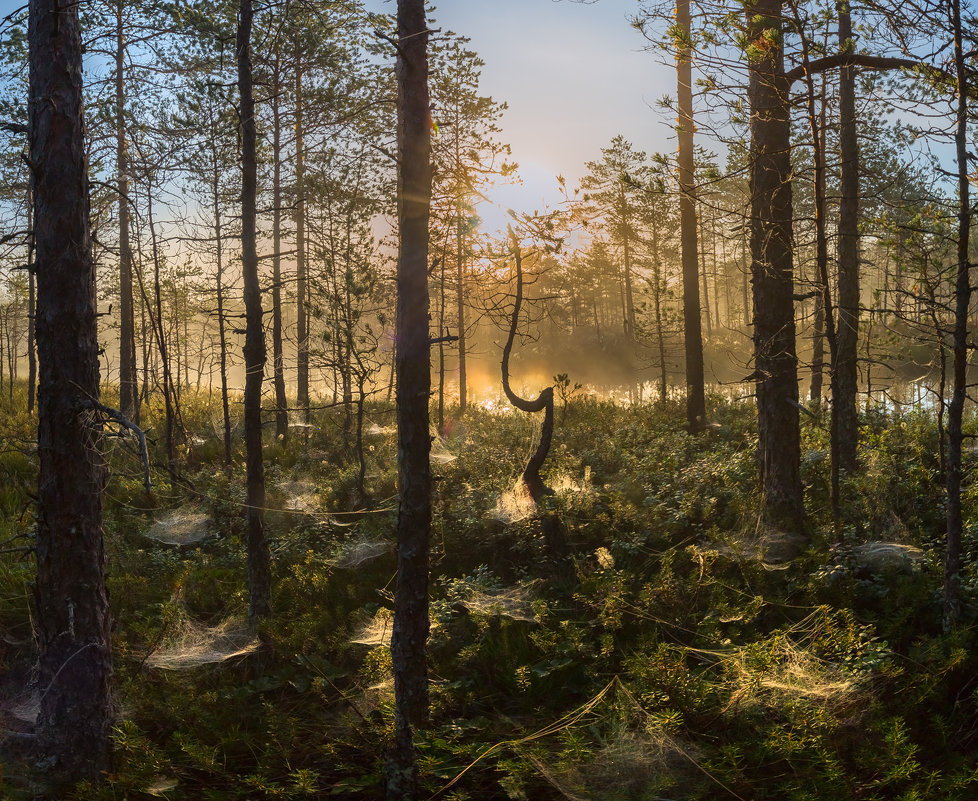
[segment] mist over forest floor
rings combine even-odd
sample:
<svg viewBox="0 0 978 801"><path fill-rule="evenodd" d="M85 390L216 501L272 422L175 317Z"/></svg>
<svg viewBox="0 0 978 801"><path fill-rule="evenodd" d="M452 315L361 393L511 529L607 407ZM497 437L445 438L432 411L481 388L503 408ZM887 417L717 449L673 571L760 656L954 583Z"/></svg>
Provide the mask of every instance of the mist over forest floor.
<svg viewBox="0 0 978 801"><path fill-rule="evenodd" d="M802 421L806 522L802 530L773 531L757 518L754 407L714 393L709 400L711 427L697 437L686 434L681 402L619 404L573 393L557 410L554 444L543 475L553 492L538 509L522 490L519 477L540 429L536 417L506 409L445 409L451 424L434 439L435 502L431 569L431 727L417 734L424 793L455 799L924 799L972 799L976 791L978 573L969 561L964 576L965 621L952 636L941 633L943 505L935 418L927 408L875 405L861 414L860 471L845 479L841 520L829 518L828 416L816 406ZM389 646L395 558L396 444L389 406L368 404L364 432L366 479L361 495L356 458L342 407L314 412L309 426L292 428L285 443L266 436L267 521L274 555L273 613L255 638L247 631L243 446L236 438L233 470L222 469L217 402L184 390L178 481L167 478L160 411L151 403L142 425L150 430L153 491L143 491L139 460L123 438L105 440L112 475L106 491L105 530L113 610L118 719L114 735L116 766L103 787L80 787L72 798L275 799L382 798L384 755L394 722ZM36 711L30 602L32 506L37 455L20 385L12 402L0 398L0 512L3 682L0 686L4 798L31 798L30 760L23 746ZM565 531L569 554L555 553L542 525L546 515L556 516ZM975 497L966 498L966 553L975 553Z"/></svg>

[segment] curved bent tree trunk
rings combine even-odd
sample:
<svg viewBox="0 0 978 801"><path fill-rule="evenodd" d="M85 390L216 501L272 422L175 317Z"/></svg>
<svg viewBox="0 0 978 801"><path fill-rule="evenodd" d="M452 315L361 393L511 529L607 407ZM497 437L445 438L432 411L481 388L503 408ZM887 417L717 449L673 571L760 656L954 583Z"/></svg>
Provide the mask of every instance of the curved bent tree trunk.
<svg viewBox="0 0 978 801"><path fill-rule="evenodd" d="M101 454L101 425L97 416L99 375L95 279L89 223L89 190L82 101L82 53L77 4L65 6L54 0L33 0L30 5L30 158L33 169L35 214L34 223L38 288L36 329L40 376L38 399L38 455L36 626L39 650L38 681L41 696L36 743L43 780L54 794L82 779L99 780L110 765L109 733L112 721L110 619L104 576L101 501L106 472Z"/></svg>
<svg viewBox="0 0 978 801"><path fill-rule="evenodd" d="M509 376L509 363L522 305L523 291L522 258L520 245L515 236L511 231L517 282L515 299L507 341L504 347L502 358L502 383L505 395L511 404L523 412L532 413L544 411L544 418L541 430L541 437L536 450L529 460L523 472L522 479L535 503L539 502L544 496L552 492L544 483L539 472L549 452L552 440L554 420L554 387L547 387L532 401L521 398L511 388Z"/></svg>
<svg viewBox="0 0 978 801"><path fill-rule="evenodd" d="M391 647L395 689L395 733L387 764L387 797L393 801L411 801L417 794L417 770L412 731L427 724L429 703L426 652L429 629L428 606L428 566L431 513L430 435L429 430L430 362L429 301L427 277L431 186L427 41L428 31L423 0L398 0L397 22L398 198L399 248L397 272L396 351L399 510L397 523L398 565Z"/></svg>
<svg viewBox="0 0 978 801"><path fill-rule="evenodd" d="M543 481L539 473L549 453L552 441L554 422L554 390L553 386L543 389L535 400L530 401L520 397L511 388L509 376L509 362L516 334L523 296L522 254L520 245L515 235L511 230L513 253L517 279L515 301L507 340L502 357L502 382L505 395L512 405L524 412L531 413L544 412L540 440L534 453L529 459L523 472L522 479L534 503L539 504L546 495L553 494ZM569 565L569 549L565 532L559 519L554 513L540 517L545 540L550 555L560 572L565 572Z"/></svg>

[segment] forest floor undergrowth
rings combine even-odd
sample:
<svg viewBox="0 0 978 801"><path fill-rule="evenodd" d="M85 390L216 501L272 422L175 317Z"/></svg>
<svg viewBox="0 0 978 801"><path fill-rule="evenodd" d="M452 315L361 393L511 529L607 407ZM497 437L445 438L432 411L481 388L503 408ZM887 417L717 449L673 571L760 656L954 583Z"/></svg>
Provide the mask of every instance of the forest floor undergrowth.
<svg viewBox="0 0 978 801"><path fill-rule="evenodd" d="M974 799L978 794L978 571L973 560L978 530L974 492L966 491L966 610L958 631L941 631L943 505L936 420L927 412L866 411L862 418L859 473L845 479L841 520L829 517L828 419L817 412L803 421L803 467L808 515L804 531L772 531L757 518L754 407L714 397L711 428L696 437L684 433L682 407L624 406L577 398L558 414L553 450L543 475L555 492L536 510L518 488L522 466L535 444L539 422L527 415L474 408L447 421L433 444L435 491L431 572L431 726L417 735L425 797L445 799L599 799L607 801ZM396 445L390 408L367 408L365 495L358 489L358 467L338 409L319 413L282 443L266 433L267 515L274 559L273 613L255 637L246 626L243 448L230 472L223 469L218 405L185 397L179 482L168 479L161 441L152 446L154 489L144 492L139 461L121 439L105 440L112 474L105 494L105 531L113 615L118 716L114 769L101 786L78 788L77 799L255 799L382 798L385 747L394 723L389 641L395 563ZM34 567L30 549L36 464L31 421L11 405L0 418L0 639L4 798L30 798L29 764L24 745L36 714L30 598ZM567 534L570 557L555 558L540 524L545 514L557 514Z"/></svg>

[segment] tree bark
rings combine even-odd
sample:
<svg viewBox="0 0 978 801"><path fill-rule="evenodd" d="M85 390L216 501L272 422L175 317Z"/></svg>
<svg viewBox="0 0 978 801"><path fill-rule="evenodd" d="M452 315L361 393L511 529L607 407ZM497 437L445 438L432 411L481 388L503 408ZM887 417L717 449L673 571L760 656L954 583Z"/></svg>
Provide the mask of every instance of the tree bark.
<svg viewBox="0 0 978 801"><path fill-rule="evenodd" d="M692 98L692 75L690 49L691 21L689 0L678 0L676 7L676 18L683 40L678 43L676 61L678 84L677 100L678 106L677 132L679 149L680 235L683 282L683 310L687 397L687 428L692 432L703 430L706 422L704 366L698 268L698 254L695 203L695 173L693 143L694 129Z"/></svg>
<svg viewBox="0 0 978 801"><path fill-rule="evenodd" d="M116 160L118 191L120 320L119 344L120 354L120 411L133 422L138 423L139 413L139 398L136 366L135 326L131 244L130 246L129 169L126 140L124 71L126 54L125 32L123 14L126 4L121 0L117 0L116 12L115 88L116 136Z"/></svg>
<svg viewBox="0 0 978 801"><path fill-rule="evenodd" d="M812 353L811 376L809 399L817 404L821 405L822 399L825 364L824 351L825 327L825 306L822 292L815 290L818 292L815 298L813 318L812 341ZM815 282L820 282L819 273L816 266Z"/></svg>
<svg viewBox="0 0 978 801"><path fill-rule="evenodd" d="M625 308L624 321L625 336L631 347L635 338L635 315L633 294L631 246L631 222L627 197L625 191L625 182L623 178L619 183L621 208L622 266L622 272Z"/></svg>
<svg viewBox="0 0 978 801"><path fill-rule="evenodd" d="M110 766L110 732L113 715L111 693L112 659L110 643L111 622L105 585L102 528L102 496L106 473L102 455L101 425L95 412L99 391L96 282L89 223L89 191L82 98L82 48L77 4L64 6L55 0L31 0L29 23L30 73L30 162L33 172L35 249L38 286L36 330L40 373L38 412L37 574L34 624L39 647L38 682L40 697L36 746L41 778L54 797L81 779L99 781Z"/></svg>
<svg viewBox="0 0 978 801"><path fill-rule="evenodd" d="M743 312L743 324L746 328L752 325L751 291L750 276L749 244L749 227L746 223L749 213L749 208L745 208L744 211L744 235L741 236L741 253L742 265L741 269L742 277L741 288Z"/></svg>
<svg viewBox="0 0 978 801"><path fill-rule="evenodd" d="M826 165L825 152L826 113L825 102L826 80L823 72L821 86L821 105L818 114L816 110L814 82L811 73L806 73L809 124L813 140L813 188L816 237L816 268L815 281L817 288L814 313L812 373L810 400L821 402L824 376L824 344L827 338L830 344L830 365L834 359L835 337L834 320L828 276L828 251L826 227L825 174ZM809 53L807 40L803 39L804 60L808 63Z"/></svg>
<svg viewBox="0 0 978 801"><path fill-rule="evenodd" d="M417 769L412 730L427 724L429 704L426 649L429 627L428 602L428 567L431 514L430 436L429 432L430 356L428 268L428 229L431 196L430 131L427 46L428 31L423 0L397 0L398 213L399 243L397 275L396 344L399 514L397 522L398 566L391 648L395 687L395 739L389 754L387 774L387 797L393 801L411 801L417 794Z"/></svg>
<svg viewBox="0 0 978 801"><path fill-rule="evenodd" d="M437 431L440 433L444 431L444 426L446 367L445 351L446 295L445 287L446 281L446 247L443 247L441 257L439 261L439 287L438 310L438 395L437 420Z"/></svg>
<svg viewBox="0 0 978 801"><path fill-rule="evenodd" d="M266 353L256 245L257 157L257 144L251 51L251 34L253 19L252 0L240 0L237 36L237 72L240 103L242 189L241 194L242 225L241 238L246 327L244 353L246 374L244 404L244 430L246 450L246 499L249 606L249 617L253 623L270 613L271 580L269 548L264 529L265 485L262 452L261 394Z"/></svg>
<svg viewBox="0 0 978 801"><path fill-rule="evenodd" d="M717 249L718 234L717 233L717 213L715 208L710 210L710 231L711 257L713 284L713 294L712 298L713 306L713 318L718 328L723 326L720 310L720 302L721 288L720 273Z"/></svg>
<svg viewBox="0 0 978 801"><path fill-rule="evenodd" d="M698 272L701 283L700 308L706 325L706 332L707 338L712 338L713 332L713 323L710 308L710 299L707 272L707 259L704 227L702 215L696 215L697 231L697 247L699 259L699 267Z"/></svg>
<svg viewBox="0 0 978 801"><path fill-rule="evenodd" d="M789 84L803 77L806 71L812 74L820 73L844 66L859 66L869 70L886 71L897 69L903 69L914 70L919 68L934 76L944 76L943 72L921 61L897 57L883 57L866 54L860 54L850 50L812 61L809 65L796 67L786 74L786 78Z"/></svg>
<svg viewBox="0 0 978 801"><path fill-rule="evenodd" d="M813 189L816 247L816 280L817 287L813 341L812 379L810 396L812 400L821 400L824 359L823 341L827 338L834 389L838 349L835 321L828 271L828 248L826 228L825 127L825 78L823 72L821 114L817 113L813 74L810 68L805 70L807 115L812 138L813 158ZM838 438L834 436L836 415L833 408L830 426L831 505L834 517L840 513ZM810 65L809 43L803 31L796 5L793 9L796 26L801 33L803 64L806 68Z"/></svg>
<svg viewBox="0 0 978 801"><path fill-rule="evenodd" d="M848 472L856 470L856 446L858 438L858 422L856 404L858 377L857 351L858 343L860 278L859 263L859 157L855 105L855 68L850 64L840 68L839 106L840 120L841 178L838 232L838 273L837 352L833 355L832 376L832 434L838 459L838 469ZM847 52L853 48L850 11L847 0L838 4L840 52Z"/></svg>
<svg viewBox="0 0 978 801"><path fill-rule="evenodd" d="M219 367L221 386L222 424L225 469L230 470L232 463L232 437L228 380L228 349L224 302L223 228L221 211L219 157L216 141L216 129L211 127L211 149L212 159L211 190L214 215L214 231L216 255L216 290L219 348Z"/></svg>
<svg viewBox="0 0 978 801"><path fill-rule="evenodd" d="M295 123L296 127L295 166L296 197L295 204L296 246L297 314L297 407L302 410L304 424L308 423L310 414L309 375L309 327L308 322L305 226L305 168L302 71L297 63L295 74Z"/></svg>
<svg viewBox="0 0 978 801"><path fill-rule="evenodd" d="M800 440L793 287L789 88L784 72L781 34L783 9L780 0L760 0L746 7L748 43L750 49L749 86L751 145L749 156L751 208L750 244L753 291L755 368L759 434L758 457L763 497L763 512L774 524L800 526L804 514L800 470Z"/></svg>
<svg viewBox="0 0 978 801"><path fill-rule="evenodd" d="M17 336L16 326L12 321L11 316L14 310L13 304L7 306L6 315L6 354L8 366L8 374L9 378L8 387L8 401L12 409L14 394L14 385L17 374L16 342Z"/></svg>
<svg viewBox="0 0 978 801"><path fill-rule="evenodd" d="M161 273L161 259L156 232L152 198L152 176L147 174L147 219L150 232L153 262L155 317L155 334L162 366L162 384L164 399L165 423L165 443L167 458L167 469L172 480L177 477L177 462L175 437L176 421L175 396L169 350L163 320Z"/></svg>
<svg viewBox="0 0 978 801"><path fill-rule="evenodd" d="M27 412L29 416L33 416L35 408L37 376L36 341L36 277L35 254L34 213L34 198L33 191L29 189L27 200L28 224L29 236L27 266L28 276L28 319L27 344L28 366Z"/></svg>
<svg viewBox="0 0 978 801"><path fill-rule="evenodd" d="M462 207L461 199L456 200L456 263L457 297L459 388L459 415L464 414L467 404L466 330L465 297L464 239L463 232ZM458 143L458 133L456 125L456 164L460 157Z"/></svg>
<svg viewBox="0 0 978 801"><path fill-rule="evenodd" d="M281 70L279 53L277 45L273 63L273 83L271 100L273 120L273 223L272 227L273 251L272 312L273 366L275 401L275 424L276 436L282 443L286 442L288 435L288 414L284 368L281 291L282 287L281 266L281 209L282 203L281 180L281 119L279 98L281 90Z"/></svg>
<svg viewBox="0 0 978 801"><path fill-rule="evenodd" d="M947 517L943 617L944 630L949 632L956 624L961 613L962 533L962 458L963 442L962 419L967 390L968 316L971 294L969 251L971 216L968 152L968 87L966 58L964 52L960 0L952 0L951 7L958 103L956 132L955 136L958 180L958 222L957 271L955 289L955 313L953 339L953 377L952 394L948 412L948 441L946 482L947 496Z"/></svg>
<svg viewBox="0 0 978 801"><path fill-rule="evenodd" d="M653 213L650 229L650 241L652 264L654 319L659 360L659 401L662 408L667 404L668 377L662 308L663 304L663 293L662 266L659 245L659 225Z"/></svg>

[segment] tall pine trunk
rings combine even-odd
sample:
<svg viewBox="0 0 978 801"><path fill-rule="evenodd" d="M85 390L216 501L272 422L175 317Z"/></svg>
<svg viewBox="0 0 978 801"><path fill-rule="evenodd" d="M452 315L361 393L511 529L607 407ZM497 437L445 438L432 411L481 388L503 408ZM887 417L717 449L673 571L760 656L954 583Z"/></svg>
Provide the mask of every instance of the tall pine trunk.
<svg viewBox="0 0 978 801"><path fill-rule="evenodd" d="M438 313L439 318L438 327L438 392L437 429L440 434L444 430L445 418L444 414L445 406L446 363L445 354L446 294L445 288L446 278L445 249L443 249L439 267L439 290Z"/></svg>
<svg viewBox="0 0 978 801"><path fill-rule="evenodd" d="M676 19L681 38L677 43L676 61L678 84L678 118L680 213L680 235L683 284L683 310L687 397L687 425L691 432L702 430L706 422L703 345L699 287L695 195L694 155L693 149L694 131L692 96L691 35L691 21L689 0L678 0L676 7Z"/></svg>
<svg viewBox="0 0 978 801"><path fill-rule="evenodd" d="M838 463L833 470L850 472L856 470L856 447L858 436L856 398L858 382L857 348L858 344L860 276L858 247L859 243L859 154L857 136L855 104L855 67L849 65L840 67L839 103L841 164L838 236L838 303L836 332L837 346L832 365L832 403L831 434ZM847 52L853 47L850 12L847 0L838 4L840 52ZM834 505L840 505L837 497Z"/></svg>
<svg viewBox="0 0 978 801"><path fill-rule="evenodd" d="M33 191L29 189L27 200L28 225L29 235L27 267L28 275L28 320L27 343L28 367L27 410L29 416L33 416L35 408L37 375L36 342L36 285L34 223L34 199Z"/></svg>
<svg viewBox="0 0 978 801"><path fill-rule="evenodd" d="M825 365L824 343L825 335L825 311L824 296L820 289L816 289L813 317L811 378L809 396L810 400L820 405L822 400ZM820 287L820 272L816 266L814 281Z"/></svg>
<svg viewBox="0 0 978 801"><path fill-rule="evenodd" d="M700 300L701 310L706 326L707 337L711 338L713 334L713 323L710 308L710 299L706 265L707 259L704 226L702 215L698 215L697 225L698 229L698 249L700 261L699 272L701 284L701 295Z"/></svg>
<svg viewBox="0 0 978 801"><path fill-rule="evenodd" d="M162 302L161 259L156 232L152 196L152 175L147 174L147 218L151 239L154 281L153 285L155 310L155 334L162 366L162 384L164 399L165 425L164 433L168 472L172 480L177 476L176 435L176 403L169 348L163 322L164 318Z"/></svg>
<svg viewBox="0 0 978 801"><path fill-rule="evenodd" d="M631 348L635 338L635 315L633 293L632 270L631 223L627 199L625 191L625 180L621 179L619 185L622 218L621 223L622 249L622 269L623 291L625 305L624 314L624 333Z"/></svg>
<svg viewBox="0 0 978 801"><path fill-rule="evenodd" d="M282 307L281 244L281 210L282 204L281 181L281 118L279 97L281 92L281 71L279 51L277 46L273 62L273 91L271 99L273 122L273 217L272 232L273 244L272 311L273 373L275 400L275 423L276 437L284 443L288 435L288 414L284 368Z"/></svg>
<svg viewBox="0 0 978 801"><path fill-rule="evenodd" d="M302 410L303 422L308 423L310 414L309 375L309 328L308 321L305 222L305 168L302 71L297 63L295 75L295 177L296 269L297 293L297 407Z"/></svg>
<svg viewBox="0 0 978 801"><path fill-rule="evenodd" d="M240 105L242 189L241 194L242 227L241 231L242 263L246 325L244 352L246 374L244 404L244 431L246 450L247 557L248 565L249 617L253 623L270 613L270 553L264 529L265 485L262 452L261 395L266 355L256 242L257 164L257 142L251 52L251 34L253 18L252 0L240 0L237 36L237 71Z"/></svg>
<svg viewBox="0 0 978 801"><path fill-rule="evenodd" d="M128 169L128 155L126 143L124 67L127 54L123 14L125 3L118 0L116 10L115 90L116 118L116 159L118 191L120 321L119 345L120 351L120 411L134 422L138 422L139 405L136 360L132 257L129 228L130 224Z"/></svg>
<svg viewBox="0 0 978 801"><path fill-rule="evenodd" d="M650 241L652 264L654 323L659 361L659 397L660 405L664 407L667 401L668 385L668 370L667 366L663 314L663 291L662 266L659 248L659 241L660 237L658 222L653 215L650 232Z"/></svg>
<svg viewBox="0 0 978 801"><path fill-rule="evenodd" d="M781 39L782 7L780 0L760 0L746 7L748 40L750 51L748 99L750 104L751 144L749 158L751 207L750 239L753 304L755 371L759 434L758 457L765 517L777 525L800 526L804 514L800 473L800 438L793 289L791 168L790 153L789 84L784 73Z"/></svg>
<svg viewBox="0 0 978 801"><path fill-rule="evenodd" d="M824 341L828 340L830 361L833 378L833 387L838 348L832 300L828 274L828 244L826 226L825 93L826 77L822 74L822 97L821 114L817 111L815 86L810 66L810 51L808 39L802 31L801 40L803 63L805 70L807 117L812 138L813 160L813 193L816 248L816 291L811 390L810 399L821 401L824 364ZM831 502L833 514L839 516L839 461L836 437L830 437L831 463ZM797 29L803 30L796 6L794 12Z"/></svg>
<svg viewBox="0 0 978 801"><path fill-rule="evenodd" d="M465 288L464 251L465 244L463 232L462 205L460 198L456 203L456 265L457 297L459 389L459 415L464 414L467 404L467 376L466 353L467 344L466 339ZM456 158L459 158L457 140L456 142ZM456 126L456 141L458 135Z"/></svg>
<svg viewBox="0 0 978 801"><path fill-rule="evenodd" d="M99 377L95 267L91 250L88 176L82 98L82 48L77 5L63 5L55 0L32 0L29 21L30 75L30 111L29 136L35 207L34 222L38 291L36 329L40 376L38 399L38 478L36 544L37 573L34 623L39 651L37 679L40 695L36 745L41 777L53 795L82 779L99 781L110 766L110 731L112 722L110 616L105 585L102 527L102 494L106 476L98 411Z"/></svg>
<svg viewBox="0 0 978 801"><path fill-rule="evenodd" d="M431 492L429 416L430 366L429 304L427 274L431 182L427 45L428 33L423 0L398 0L397 108L398 112L398 203L399 247L397 277L396 344L399 515L397 520L398 566L391 648L395 687L395 739L388 758L387 797L393 801L411 801L417 794L417 767L413 742L413 729L427 724L429 702L426 651L429 628L428 603L428 566L431 513Z"/></svg>
<svg viewBox="0 0 978 801"><path fill-rule="evenodd" d="M219 164L216 144L212 138L213 168L211 178L211 186L214 215L214 230L216 253L216 291L219 344L219 367L221 386L223 447L225 468L230 470L232 463L232 439L228 377L228 354L227 331L224 306L224 270L223 247L223 228L220 201Z"/></svg>
<svg viewBox="0 0 978 801"><path fill-rule="evenodd" d="M961 543L963 526L962 513L962 455L963 443L962 418L967 389L968 331L968 316L971 294L969 250L971 219L967 126L968 112L967 98L969 89L964 51L960 0L952 0L951 6L958 102L956 132L955 136L958 180L958 222L957 271L955 287L955 312L953 338L953 375L952 393L948 411L948 439L946 485L947 495L945 572L943 618L945 632L954 627L961 613L961 574L963 566Z"/></svg>

